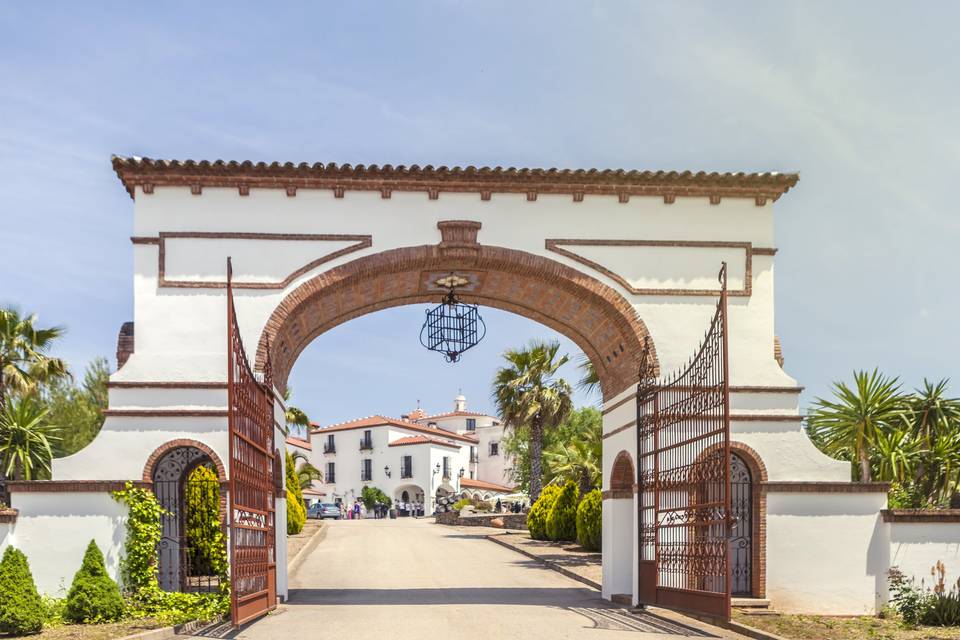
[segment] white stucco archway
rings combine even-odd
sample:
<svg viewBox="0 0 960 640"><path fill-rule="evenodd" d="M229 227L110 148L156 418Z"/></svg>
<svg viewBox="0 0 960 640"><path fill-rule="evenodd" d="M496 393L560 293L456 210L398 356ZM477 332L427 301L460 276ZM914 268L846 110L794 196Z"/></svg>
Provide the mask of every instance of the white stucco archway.
<svg viewBox="0 0 960 640"><path fill-rule="evenodd" d="M883 494L847 492L848 466L819 454L803 434L797 405L799 387L774 358L773 203L797 182L797 175L351 166L159 161L116 157L113 167L133 199L134 326L125 328L118 351L125 364L110 378L110 405L101 434L83 452L54 462L54 477L58 482L138 480L152 451L179 437L198 441L227 461L224 285L226 257L233 256L237 318L248 353L262 367L270 359L280 388L302 348L323 331L368 312L438 298L437 276L455 272L469 280L463 298L525 315L569 336L596 363L603 385L604 597L626 594L636 601L637 522L626 515L636 498L614 483L617 455L636 459L636 410L634 394L640 345L653 347L662 371L675 370L687 361L713 314L718 264L727 261L730 281L730 332L731 420L734 437L761 455L768 471L767 591L784 594L795 577L773 567L795 567L802 559L779 526L815 519L796 487L840 504L854 515L833 527L873 526ZM817 597L849 610L874 597L875 584L862 559L849 552L826 558L819 549L818 560L839 568L835 593L818 586ZM39 581L55 582L54 571L41 566ZM39 508L23 493L21 514ZM101 519L99 536L113 535L109 519ZM278 402L276 422L284 419Z"/></svg>

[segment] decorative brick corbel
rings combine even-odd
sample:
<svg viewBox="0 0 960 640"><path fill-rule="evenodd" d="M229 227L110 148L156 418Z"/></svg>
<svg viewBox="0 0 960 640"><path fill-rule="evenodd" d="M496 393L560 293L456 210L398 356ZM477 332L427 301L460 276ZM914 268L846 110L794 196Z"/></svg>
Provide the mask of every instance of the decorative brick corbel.
<svg viewBox="0 0 960 640"><path fill-rule="evenodd" d="M721 201L721 196L718 194L711 194L709 197L709 201L711 205L719 205Z"/></svg>
<svg viewBox="0 0 960 640"><path fill-rule="evenodd" d="M480 192L481 200L483 201L487 201L491 200L491 191L482 191Z"/></svg>
<svg viewBox="0 0 960 640"><path fill-rule="evenodd" d="M663 196L663 200L664 204L674 204L676 200L676 195L674 194L664 194Z"/></svg>
<svg viewBox="0 0 960 640"><path fill-rule="evenodd" d="M201 195L202 191L202 185L200 184L193 184L190 186L191 194L194 195Z"/></svg>
<svg viewBox="0 0 960 640"><path fill-rule="evenodd" d="M286 186L286 195L289 197L295 197L297 194L297 187L293 185L290 185Z"/></svg>
<svg viewBox="0 0 960 640"><path fill-rule="evenodd" d="M536 191L528 191L526 194L526 200L532 202L537 200L538 194Z"/></svg>
<svg viewBox="0 0 960 640"><path fill-rule="evenodd" d="M763 196L758 196L756 197L755 198L755 205L759 207L761 207L765 205L767 200L767 198Z"/></svg>
<svg viewBox="0 0 960 640"><path fill-rule="evenodd" d="M583 202L584 197L584 193L581 191L574 191L573 194L573 202Z"/></svg>
<svg viewBox="0 0 960 640"><path fill-rule="evenodd" d="M477 240L478 232L482 226L479 221L457 220L438 221L437 226L441 233L441 241L438 245L442 256L475 256L480 254L480 246Z"/></svg>
<svg viewBox="0 0 960 640"><path fill-rule="evenodd" d="M249 196L250 190L250 189L249 185L243 184L239 185L238 186L238 192L240 196Z"/></svg>
<svg viewBox="0 0 960 640"><path fill-rule="evenodd" d="M437 200L439 196L439 189L436 187L428 187L428 196L430 200Z"/></svg>
<svg viewBox="0 0 960 640"><path fill-rule="evenodd" d="M333 191L335 198L343 198L344 196L344 192L345 190L343 186L333 186Z"/></svg>
<svg viewBox="0 0 960 640"><path fill-rule="evenodd" d="M152 183L147 182L142 184L142 190L144 194L153 194L154 192L154 187L153 183Z"/></svg>
<svg viewBox="0 0 960 640"><path fill-rule="evenodd" d="M381 198L384 199L390 199L392 195L392 189L390 188L381 188L380 190Z"/></svg>
<svg viewBox="0 0 960 640"><path fill-rule="evenodd" d="M619 192L618 195L618 199L620 203L628 203L630 199L630 194L626 192Z"/></svg>

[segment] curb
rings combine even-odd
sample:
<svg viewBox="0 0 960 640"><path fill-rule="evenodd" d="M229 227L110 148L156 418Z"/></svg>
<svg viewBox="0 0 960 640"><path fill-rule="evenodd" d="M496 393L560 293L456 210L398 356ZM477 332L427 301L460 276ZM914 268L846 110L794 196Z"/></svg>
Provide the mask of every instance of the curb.
<svg viewBox="0 0 960 640"><path fill-rule="evenodd" d="M306 558L319 544L325 538L328 527L324 524L314 533L310 539L297 553L292 559L288 559L287 568L288 576L296 571Z"/></svg>
<svg viewBox="0 0 960 640"><path fill-rule="evenodd" d="M222 623L224 619L222 615L213 620L205 622L198 621L194 621L172 626L149 630L120 638L119 640L166 640L184 635L194 635L199 632L212 628Z"/></svg>
<svg viewBox="0 0 960 640"><path fill-rule="evenodd" d="M688 620L680 621L673 619L669 614L651 611L647 608L647 614L675 624L680 624L690 627L697 628L689 622L695 621L716 629L724 629L757 640L787 640L787 639L737 622L731 621L723 625L719 625L687 615L679 614ZM557 564L511 544L505 540L500 539L500 535L492 534L484 537L488 540L536 561L543 565L568 577L591 587L602 592L602 586L594 581L579 575Z"/></svg>
<svg viewBox="0 0 960 640"><path fill-rule="evenodd" d="M537 561L547 567L564 575L569 578L578 581L599 591L602 591L602 585L594 581L573 572L550 560L547 560L523 549L515 546L504 540L499 539L498 535L486 535L486 539L512 550L520 554Z"/></svg>

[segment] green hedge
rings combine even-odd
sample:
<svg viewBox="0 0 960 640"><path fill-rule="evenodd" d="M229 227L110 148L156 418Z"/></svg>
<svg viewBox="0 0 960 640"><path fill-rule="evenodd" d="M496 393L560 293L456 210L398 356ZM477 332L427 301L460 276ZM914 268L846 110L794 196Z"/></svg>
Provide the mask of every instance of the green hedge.
<svg viewBox="0 0 960 640"><path fill-rule="evenodd" d="M576 521L576 527L577 539L581 546L592 551L597 551L601 550L602 530L602 496L600 490L594 489L585 496L577 508Z"/></svg>
<svg viewBox="0 0 960 640"><path fill-rule="evenodd" d="M547 532L547 518L551 510L556 499L559 495L561 488L555 485L548 485L542 489L538 499L531 507L528 513L526 522L529 533L533 539L542 540L548 539Z"/></svg>
<svg viewBox="0 0 960 640"><path fill-rule="evenodd" d="M21 551L8 546L0 563L0 632L17 636L37 633L41 631L46 615L46 609L38 593L25 555Z"/></svg>
<svg viewBox="0 0 960 640"><path fill-rule="evenodd" d="M563 487L548 514L546 524L547 535L550 540L557 541L576 541L576 520L577 506L579 502L579 487L572 481L568 481Z"/></svg>
<svg viewBox="0 0 960 640"><path fill-rule="evenodd" d="M125 607L118 586L107 574L102 554L93 539L88 546L80 569L75 575L70 589L68 593L64 616L67 620L79 623L116 621L124 615Z"/></svg>
<svg viewBox="0 0 960 640"><path fill-rule="evenodd" d="M195 575L216 575L227 580L229 562L226 546L226 539L220 523L220 488L218 476L213 470L201 465L190 473L186 487L186 504L191 506L187 509L186 532L190 547L193 551L192 568Z"/></svg>

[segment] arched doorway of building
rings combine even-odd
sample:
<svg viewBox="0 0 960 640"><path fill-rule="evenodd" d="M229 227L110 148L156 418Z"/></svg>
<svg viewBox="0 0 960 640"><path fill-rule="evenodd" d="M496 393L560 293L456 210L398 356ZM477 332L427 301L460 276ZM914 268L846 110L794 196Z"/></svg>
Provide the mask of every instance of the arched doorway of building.
<svg viewBox="0 0 960 640"><path fill-rule="evenodd" d="M200 443L176 441L160 447L150 458L144 473L144 479L149 479L158 502L163 511L161 518L161 539L158 545L158 582L162 590L172 592L216 592L227 575L228 562L225 529L225 503L223 466L212 450Z"/></svg>
<svg viewBox="0 0 960 640"><path fill-rule="evenodd" d="M403 517L422 516L424 512L424 493L421 487L412 484L400 485L395 491L393 498L398 517Z"/></svg>
<svg viewBox="0 0 960 640"><path fill-rule="evenodd" d="M734 596L751 596L753 592L752 578L753 572L753 531L754 527L753 504L753 479L749 468L741 456L732 452L730 464L731 502L731 516L733 520L730 543L731 591Z"/></svg>

